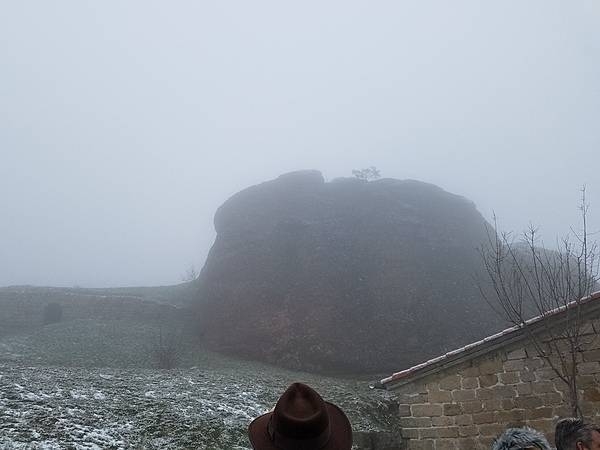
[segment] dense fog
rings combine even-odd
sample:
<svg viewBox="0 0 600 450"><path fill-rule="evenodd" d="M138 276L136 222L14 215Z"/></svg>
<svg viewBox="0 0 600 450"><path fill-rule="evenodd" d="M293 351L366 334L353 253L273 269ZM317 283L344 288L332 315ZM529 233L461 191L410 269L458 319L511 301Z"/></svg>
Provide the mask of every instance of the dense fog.
<svg viewBox="0 0 600 450"><path fill-rule="evenodd" d="M0 12L0 249L0 285L28 284L97 287L178 283L192 265L199 270L214 240L213 214L236 191L298 169L318 169L327 180L351 175L352 170L376 165L383 177L421 179L473 200L486 219L495 211L503 229L520 231L531 222L540 225L547 241L577 225L580 187L587 184L592 232L600 228L600 190L598 186L600 94L600 4L594 1L470 2L251 2L73 2L6 2Z"/></svg>

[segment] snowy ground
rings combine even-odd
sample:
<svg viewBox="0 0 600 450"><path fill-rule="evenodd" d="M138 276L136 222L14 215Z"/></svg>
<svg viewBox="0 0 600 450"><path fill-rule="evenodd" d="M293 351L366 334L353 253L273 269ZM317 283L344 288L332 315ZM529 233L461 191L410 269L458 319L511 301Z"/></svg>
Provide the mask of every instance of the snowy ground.
<svg viewBox="0 0 600 450"><path fill-rule="evenodd" d="M253 418L271 409L281 392L293 381L304 381L317 389L325 399L340 405L348 415L355 431L388 431L397 428L393 404L384 391L371 391L365 381L342 380L303 373L287 371L269 366L226 358L206 352L203 357L201 367L168 371L148 369L53 367L41 365L25 365L16 361L0 363L0 449L173 449L187 448L210 449L249 449L245 428Z"/></svg>

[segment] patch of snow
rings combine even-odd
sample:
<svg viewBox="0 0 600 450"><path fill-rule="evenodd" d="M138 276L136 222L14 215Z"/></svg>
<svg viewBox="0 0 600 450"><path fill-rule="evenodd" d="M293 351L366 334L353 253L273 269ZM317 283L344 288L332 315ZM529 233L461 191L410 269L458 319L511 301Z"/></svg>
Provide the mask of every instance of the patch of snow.
<svg viewBox="0 0 600 450"><path fill-rule="evenodd" d="M31 392L29 392L25 394L20 394L22 399L30 401L37 401L42 400L42 397L38 395Z"/></svg>
<svg viewBox="0 0 600 450"><path fill-rule="evenodd" d="M86 399L88 398L87 395L86 395L74 390L72 390L71 389L70 394L73 399Z"/></svg>

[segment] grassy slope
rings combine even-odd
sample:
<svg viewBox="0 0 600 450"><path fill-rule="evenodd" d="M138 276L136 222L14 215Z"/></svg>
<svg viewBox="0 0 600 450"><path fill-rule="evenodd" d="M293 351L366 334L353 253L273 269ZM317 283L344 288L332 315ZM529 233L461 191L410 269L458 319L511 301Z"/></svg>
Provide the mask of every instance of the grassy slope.
<svg viewBox="0 0 600 450"><path fill-rule="evenodd" d="M100 448L117 448L121 445L142 446L146 448L209 448L214 449L247 448L246 427L252 418L269 410L283 391L292 381L303 381L316 388L326 399L340 405L348 415L355 431L390 431L398 428L394 403L385 392L370 390L364 380L342 379L286 370L267 365L225 357L188 344L180 362L187 367L168 371L151 369L152 362L147 346L157 331L145 324L127 323L118 320L99 323L86 320L79 320L45 326L32 335L7 337L0 341L0 405L3 412L0 422L7 424L0 433L6 435L0 446L19 448L33 442L74 446L93 439Z"/></svg>

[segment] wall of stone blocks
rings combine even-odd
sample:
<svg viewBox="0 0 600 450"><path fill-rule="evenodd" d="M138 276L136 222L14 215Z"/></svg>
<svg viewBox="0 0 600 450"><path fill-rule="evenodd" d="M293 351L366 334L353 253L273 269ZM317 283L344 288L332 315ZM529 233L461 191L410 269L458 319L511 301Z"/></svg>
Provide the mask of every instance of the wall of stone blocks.
<svg viewBox="0 0 600 450"><path fill-rule="evenodd" d="M62 321L81 319L108 320L130 320L144 322L155 322L164 323L183 320L186 312L172 306L145 301L136 297L65 294L61 292L51 292L45 293L11 293L0 296L0 336L17 332L38 328L42 326L43 312L46 305L50 303L59 303L63 309Z"/></svg>
<svg viewBox="0 0 600 450"><path fill-rule="evenodd" d="M407 450L489 450L494 437L508 427L528 425L546 434L552 443L554 426L558 418L570 416L567 386L538 354L533 347L521 343L452 367L397 388L402 437L407 440ZM594 330L600 330L600 322L596 322L593 329L591 322L583 339L583 351L578 355L580 374L578 378L582 412L589 420L600 422L600 338Z"/></svg>

